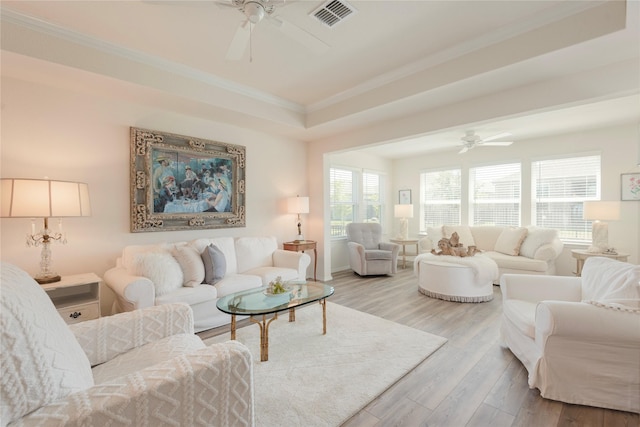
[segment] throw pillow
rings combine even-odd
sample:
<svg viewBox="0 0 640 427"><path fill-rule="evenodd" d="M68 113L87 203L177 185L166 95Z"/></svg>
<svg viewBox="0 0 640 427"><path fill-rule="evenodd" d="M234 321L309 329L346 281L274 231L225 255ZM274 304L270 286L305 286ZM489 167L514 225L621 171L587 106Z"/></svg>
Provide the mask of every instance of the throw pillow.
<svg viewBox="0 0 640 427"><path fill-rule="evenodd" d="M205 274L204 283L211 285L214 285L224 277L226 273L226 261L223 253L216 245L212 244L206 247L201 255L204 266Z"/></svg>
<svg viewBox="0 0 640 427"><path fill-rule="evenodd" d="M0 366L2 366L2 378L0 382L1 410L0 417L2 426L10 423L42 406L69 395L92 387L94 383L89 360L73 334L57 311L43 289L25 272L16 266L3 262L0 267L1 272L0 287L0 323L2 327L0 339ZM53 419L41 420L42 424L56 423Z"/></svg>
<svg viewBox="0 0 640 427"><path fill-rule="evenodd" d="M443 237L450 238L454 232L457 232L459 237L459 243L463 244L466 247L472 246L476 246L476 244L470 229L469 226L465 226L461 225L457 226L453 226L445 225L443 228ZM435 243L437 244L437 240Z"/></svg>
<svg viewBox="0 0 640 427"><path fill-rule="evenodd" d="M182 287L184 275L180 266L176 259L169 252L147 252L135 255L133 260L132 271L133 274L149 278L154 284L156 296L160 296Z"/></svg>
<svg viewBox="0 0 640 427"><path fill-rule="evenodd" d="M546 228L540 228L533 226L528 228L527 235L520 248L520 255L533 259L537 250L543 245L552 243L557 235L557 230Z"/></svg>
<svg viewBox="0 0 640 427"><path fill-rule="evenodd" d="M494 250L503 254L515 256L519 255L521 246L527 234L527 229L523 227L507 227L502 232L498 238L495 245Z"/></svg>
<svg viewBox="0 0 640 427"><path fill-rule="evenodd" d="M183 279L183 286L189 287L193 287L197 286L203 282L205 277L205 271L202 259L198 252L190 246L179 246L174 249L172 253L178 262L182 270L184 278Z"/></svg>

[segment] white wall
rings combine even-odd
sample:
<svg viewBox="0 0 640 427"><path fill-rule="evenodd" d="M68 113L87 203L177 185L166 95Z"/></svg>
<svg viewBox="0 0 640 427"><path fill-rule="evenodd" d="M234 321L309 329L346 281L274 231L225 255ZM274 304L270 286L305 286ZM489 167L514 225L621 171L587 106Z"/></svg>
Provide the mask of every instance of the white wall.
<svg viewBox="0 0 640 427"><path fill-rule="evenodd" d="M522 197L524 207L531 205L526 201L531 199L531 182L529 174L524 172L532 160L551 157L587 153L600 153L602 161L602 200L620 200L620 174L629 172L640 173L640 167L637 167L639 131L637 124L630 124L607 128L518 142L508 147L486 147L476 148L460 156L454 151L394 161L393 178L396 188L412 188L416 205L419 200L419 176L421 171L432 168L463 167L463 176L467 175L469 167L500 162L521 161L523 165ZM609 222L609 243L619 251L630 254L629 262L639 264L640 236L640 201L626 201L621 203L621 220ZM570 254L570 249L585 248L565 245L565 249L557 264L559 274L570 275L575 271L575 261ZM415 215L410 221L410 235L417 235L419 231L418 206ZM531 224L530 209L524 208L522 220L523 225ZM468 223L464 217L462 223Z"/></svg>
<svg viewBox="0 0 640 427"><path fill-rule="evenodd" d="M1 177L41 178L80 181L89 183L93 215L88 218L69 218L64 220L64 227L68 235L68 245L52 244L54 270L61 274L75 274L90 271L100 275L113 266L124 245L186 240L204 236L275 235L280 243L294 238L297 232L295 217L286 213L285 198L300 194L307 194L306 169L306 144L275 137L210 120L182 116L130 99L115 99L85 90L64 89L3 77L2 82ZM247 152L246 175L246 227L199 231L130 233L129 158L129 130L131 126L226 142L246 146ZM26 248L25 236L30 226L30 219L0 219L0 260L16 264L34 276L39 268L40 248Z"/></svg>

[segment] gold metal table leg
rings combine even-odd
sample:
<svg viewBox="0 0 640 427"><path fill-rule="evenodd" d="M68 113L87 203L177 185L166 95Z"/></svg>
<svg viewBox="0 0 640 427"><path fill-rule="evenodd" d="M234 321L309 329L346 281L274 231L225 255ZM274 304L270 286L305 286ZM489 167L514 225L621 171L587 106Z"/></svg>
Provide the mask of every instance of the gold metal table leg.
<svg viewBox="0 0 640 427"><path fill-rule="evenodd" d="M322 305L323 319L323 335L326 335L326 299L323 299L318 302Z"/></svg>
<svg viewBox="0 0 640 427"><path fill-rule="evenodd" d="M289 322L295 322L295 308L290 308L289 311Z"/></svg>
<svg viewBox="0 0 640 427"><path fill-rule="evenodd" d="M277 319L277 312L271 319L267 320L266 315L262 315L262 320L255 320L253 316L250 319L251 322L259 325L260 329L260 353L261 361L268 361L268 330L269 326L272 321Z"/></svg>
<svg viewBox="0 0 640 427"><path fill-rule="evenodd" d="M231 316L231 340L236 340L236 316L237 315L233 314Z"/></svg>

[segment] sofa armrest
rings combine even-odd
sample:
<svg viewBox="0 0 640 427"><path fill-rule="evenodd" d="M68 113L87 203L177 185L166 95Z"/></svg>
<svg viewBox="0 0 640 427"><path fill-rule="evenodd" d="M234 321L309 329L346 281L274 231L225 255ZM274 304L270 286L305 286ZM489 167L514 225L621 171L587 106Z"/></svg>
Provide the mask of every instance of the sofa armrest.
<svg viewBox="0 0 640 427"><path fill-rule="evenodd" d="M400 249L400 245L395 243L389 242L382 242L377 246L382 250L387 250L392 252L392 256L396 258L399 253Z"/></svg>
<svg viewBox="0 0 640 427"><path fill-rule="evenodd" d="M540 346L544 346L550 336L561 337L580 342L589 342L600 347L615 346L622 346L630 348L635 348L640 352L640 313L613 309L580 302L552 301L542 301L536 307L536 341Z"/></svg>
<svg viewBox="0 0 640 427"><path fill-rule="evenodd" d="M543 244L535 251L534 255L534 259L548 262L553 261L561 255L564 246L563 242L559 239L554 239L551 243Z"/></svg>
<svg viewBox="0 0 640 427"><path fill-rule="evenodd" d="M310 264L311 260L310 256L308 254L301 252L289 251L281 249L276 249L273 254L273 267L288 268L298 271L299 280L305 280L307 269Z"/></svg>
<svg viewBox="0 0 640 427"><path fill-rule="evenodd" d="M106 271L104 275L105 284L115 293L117 312L130 311L155 305L155 287L152 281L146 277L130 275L124 267L115 267Z"/></svg>
<svg viewBox="0 0 640 427"><path fill-rule="evenodd" d="M89 360L92 366L111 360L116 356L151 342L176 334L194 334L194 321L192 309L186 304L181 303L166 304L100 318L70 325L69 326Z"/></svg>
<svg viewBox="0 0 640 427"><path fill-rule="evenodd" d="M500 281L500 286L504 302L508 299L515 299L533 302L538 302L544 300L548 300L571 301L576 302L581 300L582 295L581 278L577 277L565 276L531 275L523 274L502 274Z"/></svg>
<svg viewBox="0 0 640 427"><path fill-rule="evenodd" d="M134 425L140 427L149 427L172 424L187 426L201 425L234 426L254 426L254 385L251 354L243 344L234 341L211 346L149 367L137 372L68 396L40 408L17 421L18 425L42 425L59 419L59 425L74 426Z"/></svg>

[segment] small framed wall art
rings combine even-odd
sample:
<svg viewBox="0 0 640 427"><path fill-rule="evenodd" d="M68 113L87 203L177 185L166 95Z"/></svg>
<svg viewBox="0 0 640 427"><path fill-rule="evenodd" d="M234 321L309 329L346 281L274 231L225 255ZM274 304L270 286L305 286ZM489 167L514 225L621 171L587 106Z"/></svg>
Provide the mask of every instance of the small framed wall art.
<svg viewBox="0 0 640 427"><path fill-rule="evenodd" d="M411 204L411 190L407 189L405 190L399 190L399 204Z"/></svg>
<svg viewBox="0 0 640 427"><path fill-rule="evenodd" d="M640 200L640 173L626 173L621 175L621 201L636 201Z"/></svg>

